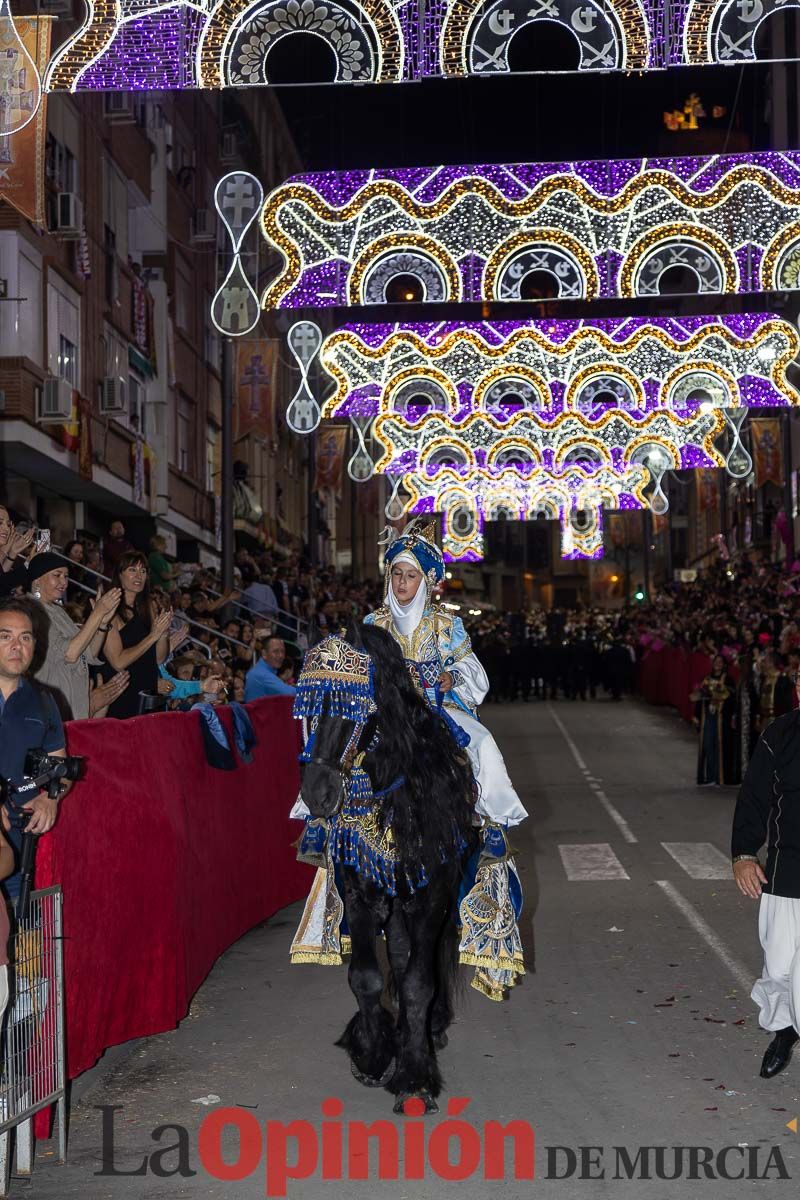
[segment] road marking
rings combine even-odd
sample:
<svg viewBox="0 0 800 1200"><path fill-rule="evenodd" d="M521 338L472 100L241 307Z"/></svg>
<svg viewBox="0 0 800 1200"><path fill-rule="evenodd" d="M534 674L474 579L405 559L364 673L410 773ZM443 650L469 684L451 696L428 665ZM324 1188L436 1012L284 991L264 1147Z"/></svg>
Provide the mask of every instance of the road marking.
<svg viewBox="0 0 800 1200"><path fill-rule="evenodd" d="M661 842L664 848L678 864L693 880L719 880L732 878L730 860L712 844L707 842Z"/></svg>
<svg viewBox="0 0 800 1200"><path fill-rule="evenodd" d="M726 945L715 933L696 909L670 881L660 880L657 884L683 915L695 931L706 943L730 972L743 990L749 994L753 985L753 975L731 952Z"/></svg>
<svg viewBox="0 0 800 1200"><path fill-rule="evenodd" d="M609 844L594 844L559 845L559 851L567 877L571 881L588 881L622 879L630 878Z"/></svg>
<svg viewBox="0 0 800 1200"><path fill-rule="evenodd" d="M638 841L627 822L619 811L608 798L603 790L591 782L590 786L597 798L611 819L617 826L626 842L633 845ZM549 703L548 710L552 718L565 740L579 769L588 777L593 778L575 743L566 728Z"/></svg>

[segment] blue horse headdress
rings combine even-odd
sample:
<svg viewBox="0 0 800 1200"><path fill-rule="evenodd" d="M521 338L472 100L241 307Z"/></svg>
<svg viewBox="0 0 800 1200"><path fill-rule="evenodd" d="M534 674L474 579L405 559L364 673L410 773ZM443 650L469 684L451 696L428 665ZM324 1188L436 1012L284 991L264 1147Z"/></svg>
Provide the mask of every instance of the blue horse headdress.
<svg viewBox="0 0 800 1200"><path fill-rule="evenodd" d="M355 721L357 725L364 725L377 710L374 683L374 668L370 657L366 652L360 651L339 636L328 636L307 652L297 683L293 714L298 718L318 718L326 709L330 716L344 717Z"/></svg>

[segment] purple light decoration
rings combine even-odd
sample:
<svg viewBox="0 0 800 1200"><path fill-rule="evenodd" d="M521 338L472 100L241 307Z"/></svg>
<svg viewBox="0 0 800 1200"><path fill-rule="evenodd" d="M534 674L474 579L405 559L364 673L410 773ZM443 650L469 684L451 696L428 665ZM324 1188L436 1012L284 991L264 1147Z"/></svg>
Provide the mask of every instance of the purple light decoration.
<svg viewBox="0 0 800 1200"><path fill-rule="evenodd" d="M156 89L161 90L180 90L195 86L195 56L198 40L207 15L178 5L172 8L143 16L121 26L106 53L81 76L78 90L135 91Z"/></svg>
<svg viewBox="0 0 800 1200"><path fill-rule="evenodd" d="M149 34L140 45L135 36L117 39L80 82L78 90L105 88L112 90L172 90L196 86L194 72L194 53L200 28L209 19L209 12L200 12L177 3L173 8L154 13L129 24L138 26L143 21L169 21L175 29L169 40L169 56L159 59ZM394 4L400 26L405 54L404 80L439 77L444 73L439 56L448 0L430 0L420 21L418 6L405 3ZM655 0L643 0L643 23L649 35L648 68L653 69L684 65L684 34L689 18L689 0L671 0L668 5ZM567 13L555 14L542 8L541 15L555 18L567 29ZM718 21L722 4L713 5L706 22ZM137 58L137 48L144 49L144 57ZM622 6L633 16L633 5ZM173 56L176 51L182 62Z"/></svg>
<svg viewBox="0 0 800 1200"><path fill-rule="evenodd" d="M394 333L406 333L421 340L429 347L434 347L450 334L462 329L476 332L490 347L502 347L517 330L535 330L555 347L561 346L578 330L596 329L603 332L615 345L621 346L638 330L646 326L661 330L683 344L697 330L706 330L711 336L715 329L726 329L740 339L749 339L768 322L781 320L775 313L741 313L722 316L667 317L649 318L641 317L580 320L496 321L491 323L467 322L380 324L347 324L341 330L353 333L370 349L379 349ZM744 374L738 380L742 404L754 408L788 407L792 401L766 377L773 364L766 362L764 376ZM362 385L337 404L335 414L340 417L375 417L380 413L381 386L375 382ZM627 416L635 423L642 422L653 413L664 408L667 402L662 377L652 376L641 381L645 395L645 407L625 409ZM565 389L561 381L550 379L548 383L552 403L536 413L543 423L550 423L566 410ZM451 419L458 425L474 411L474 383L462 380L457 386L458 406ZM698 400L674 407L670 410L680 417L695 417L701 404ZM608 407L601 403L580 411L591 420L601 417ZM498 420L503 420L503 413L493 413ZM513 376L514 368L510 363L508 373ZM723 360L721 365L729 370L729 364Z"/></svg>
<svg viewBox="0 0 800 1200"><path fill-rule="evenodd" d="M701 157L697 156L620 160L600 160L538 164L470 165L430 168L409 168L307 173L293 177L287 183L309 185L333 208L341 208L364 187L387 179L401 184L420 204L433 204L456 180L472 178L488 181L509 201L521 201L540 183L555 176L572 176L603 197L617 197L629 183L647 171L665 171L699 195L706 195L734 168L748 165L764 169L789 188L800 190L800 152L766 152ZM279 299L279 308L348 306L347 281L350 266L339 258L307 267L292 290ZM459 250L458 260L464 302L478 302L485 299L482 282L489 248L485 255ZM732 249L740 269L739 294L762 291L759 272L764 249L753 241ZM595 256L601 299L620 295L620 273L623 261L622 249L611 246ZM329 267L321 283L318 278L322 267Z"/></svg>

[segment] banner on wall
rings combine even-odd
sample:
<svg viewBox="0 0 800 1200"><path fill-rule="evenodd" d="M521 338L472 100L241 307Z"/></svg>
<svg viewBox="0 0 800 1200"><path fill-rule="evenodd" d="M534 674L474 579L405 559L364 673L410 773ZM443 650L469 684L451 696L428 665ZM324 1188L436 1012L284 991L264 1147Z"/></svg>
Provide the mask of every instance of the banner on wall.
<svg viewBox="0 0 800 1200"><path fill-rule="evenodd" d="M700 468L695 471L695 483L698 512L716 512L719 507L719 492L718 471L713 468Z"/></svg>
<svg viewBox="0 0 800 1200"><path fill-rule="evenodd" d="M78 454L78 469L80 477L89 481L93 479L92 423L92 411L90 402L77 391L73 389L70 416L66 423L58 427L60 440L63 446L69 451Z"/></svg>
<svg viewBox="0 0 800 1200"><path fill-rule="evenodd" d="M46 97L43 92L34 118L22 129L7 136L2 136L2 123L3 106L11 100L12 108L25 116L26 109L32 112L39 100L40 90L29 77L31 73L18 49L14 34L15 29L42 76L49 61L52 24L54 18L14 16L13 28L9 20L0 24L0 55L6 64L3 75L3 103L0 107L0 197L39 227L46 227L45 187ZM17 69L13 63L15 56L22 61Z"/></svg>
<svg viewBox="0 0 800 1200"><path fill-rule="evenodd" d="M344 459L348 441L349 427L345 426L326 427L317 437L315 491L327 489L339 498L341 494Z"/></svg>
<svg viewBox="0 0 800 1200"><path fill-rule="evenodd" d="M750 427L757 488L770 481L782 488L784 481L781 421L776 418L759 418L751 420Z"/></svg>
<svg viewBox="0 0 800 1200"><path fill-rule="evenodd" d="M236 342L235 388L236 439L251 434L267 440L274 440L276 435L274 404L276 375L279 342L275 339L259 339Z"/></svg>

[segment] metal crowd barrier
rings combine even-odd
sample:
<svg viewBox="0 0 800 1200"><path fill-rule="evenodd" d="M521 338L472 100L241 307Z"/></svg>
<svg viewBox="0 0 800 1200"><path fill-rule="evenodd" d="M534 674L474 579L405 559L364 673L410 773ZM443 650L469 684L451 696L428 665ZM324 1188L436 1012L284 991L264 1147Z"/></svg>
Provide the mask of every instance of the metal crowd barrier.
<svg viewBox="0 0 800 1200"><path fill-rule="evenodd" d="M58 1162L66 1161L66 1125L62 937L62 894L59 886L31 892L27 918L16 925L8 944L9 997L2 1025L0 1093L0 1197L8 1196L13 1154L11 1135L15 1136L15 1175L31 1178L34 1154L33 1117L37 1111L56 1104L58 1135Z"/></svg>

